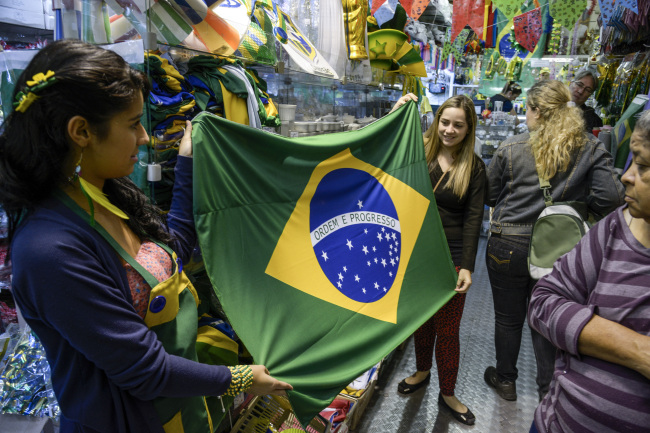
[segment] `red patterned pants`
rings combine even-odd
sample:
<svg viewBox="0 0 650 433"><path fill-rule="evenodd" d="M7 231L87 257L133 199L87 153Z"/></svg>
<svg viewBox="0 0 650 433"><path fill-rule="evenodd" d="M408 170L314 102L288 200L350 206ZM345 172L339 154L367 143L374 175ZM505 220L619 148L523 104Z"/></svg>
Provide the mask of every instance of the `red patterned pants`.
<svg viewBox="0 0 650 433"><path fill-rule="evenodd" d="M434 345L438 372L440 390L444 396L453 396L458 373L460 348L459 339L459 331L465 300L467 294L457 294L414 333L416 359L416 366L418 371L429 371L432 367Z"/></svg>

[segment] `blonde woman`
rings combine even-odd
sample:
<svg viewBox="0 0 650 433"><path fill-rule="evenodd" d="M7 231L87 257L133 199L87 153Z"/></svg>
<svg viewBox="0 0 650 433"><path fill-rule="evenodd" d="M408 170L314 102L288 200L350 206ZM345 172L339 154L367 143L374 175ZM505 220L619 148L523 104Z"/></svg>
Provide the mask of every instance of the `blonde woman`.
<svg viewBox="0 0 650 433"><path fill-rule="evenodd" d="M459 330L466 294L472 283L471 275L474 267L483 212L486 176L484 163L474 152L476 115L473 102L465 95L451 97L441 105L436 114L433 124L424 135L426 154L430 176L438 209L453 261L459 274L456 289L457 294L415 333L416 373L402 381L397 388L401 394L410 394L428 384L430 380L434 345L436 354L440 391L438 402L460 422L469 425L474 424L475 418L471 411L455 397L454 393L459 363ZM404 100L413 99L412 95L405 95L395 106L403 104Z"/></svg>
<svg viewBox="0 0 650 433"><path fill-rule="evenodd" d="M586 134L581 110L571 101L571 94L567 86L555 79L537 82L527 93L526 121L530 132L512 137L502 143L495 154L487 170L488 182L487 204L493 208L491 231L486 253L486 262L494 300L496 367L491 366L486 369L483 379L505 400L516 400L517 363L523 326L531 291L536 281L529 277L527 259L532 225L545 206L538 175L550 181L553 202L579 201L584 203L593 214L602 217L623 203L624 189L614 172L612 157L595 137ZM555 347L533 329L530 329L537 363L537 385L540 400L548 390L553 372Z"/></svg>

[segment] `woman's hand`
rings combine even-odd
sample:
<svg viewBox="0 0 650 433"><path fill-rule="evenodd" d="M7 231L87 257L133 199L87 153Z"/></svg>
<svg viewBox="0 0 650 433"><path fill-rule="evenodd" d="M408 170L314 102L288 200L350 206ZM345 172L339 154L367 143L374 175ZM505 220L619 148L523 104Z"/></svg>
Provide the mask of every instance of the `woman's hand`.
<svg viewBox="0 0 650 433"><path fill-rule="evenodd" d="M416 102L418 101L418 97L412 93L408 93L400 98L395 104L389 113L389 114L396 110L398 108L403 105L410 100L412 100Z"/></svg>
<svg viewBox="0 0 650 433"><path fill-rule="evenodd" d="M293 388L290 384L278 380L272 377L266 367L262 365L250 365L253 373L253 386L246 392L257 395L266 395L270 394L277 395L286 395L286 390L292 390Z"/></svg>
<svg viewBox="0 0 650 433"><path fill-rule="evenodd" d="M192 142L191 133L192 135L192 125L190 121L186 120L185 132L183 136L180 141L179 148L179 155L187 157L192 157L193 153Z"/></svg>
<svg viewBox="0 0 650 433"><path fill-rule="evenodd" d="M472 283L471 274L470 270L464 269L460 269L458 276L457 284L455 290L456 292L461 293L466 293L469 289Z"/></svg>

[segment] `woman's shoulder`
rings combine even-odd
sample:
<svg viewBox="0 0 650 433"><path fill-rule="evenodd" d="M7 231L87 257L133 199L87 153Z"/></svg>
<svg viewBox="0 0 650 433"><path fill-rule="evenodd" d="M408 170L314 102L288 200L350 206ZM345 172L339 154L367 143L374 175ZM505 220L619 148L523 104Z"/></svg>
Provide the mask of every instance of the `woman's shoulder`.
<svg viewBox="0 0 650 433"><path fill-rule="evenodd" d="M481 157L480 157L475 153L473 153L472 170L472 174L480 173L481 171L485 171L486 167L485 163Z"/></svg>
<svg viewBox="0 0 650 433"><path fill-rule="evenodd" d="M497 153L502 153L509 149L522 149L530 146L529 139L530 141L530 133L526 132L518 135L511 136L502 141L497 150Z"/></svg>
<svg viewBox="0 0 650 433"><path fill-rule="evenodd" d="M50 254L63 254L68 255L81 254L79 248L88 247L93 241L93 235L81 225L71 219L72 215L67 213L67 208L54 202L49 202L42 206L37 207L27 215L18 227L12 240L12 256L34 261L39 257L46 256Z"/></svg>

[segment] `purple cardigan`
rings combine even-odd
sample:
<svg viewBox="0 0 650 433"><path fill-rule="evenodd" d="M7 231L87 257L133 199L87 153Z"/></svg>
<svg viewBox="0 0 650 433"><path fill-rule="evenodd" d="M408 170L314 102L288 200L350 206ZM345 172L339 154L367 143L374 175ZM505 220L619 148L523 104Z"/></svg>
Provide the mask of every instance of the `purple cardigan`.
<svg viewBox="0 0 650 433"><path fill-rule="evenodd" d="M205 365L167 354L153 332L148 329L133 307L125 270L113 248L87 223L56 199L50 199L37 208L20 226L12 242L13 295L26 321L43 343L52 372L52 384L62 411L61 433L76 432L164 432L151 401L155 397L217 396L223 394L230 384L231 376L227 367ZM179 157L176 167L172 206L168 218L169 229L179 240L171 247L186 263L196 241L192 209L192 158Z"/></svg>
<svg viewBox="0 0 650 433"><path fill-rule="evenodd" d="M535 412L535 425L540 432L597 432L606 431L635 432L648 431L650 424L650 380L634 370L592 357L577 354L578 336L594 314L623 325L643 335L650 336L650 250L635 239L624 219L622 206L594 226L574 249L556 262L552 273L538 282L532 294L529 309L529 324L560 349L556 358L554 376L548 393Z"/></svg>

